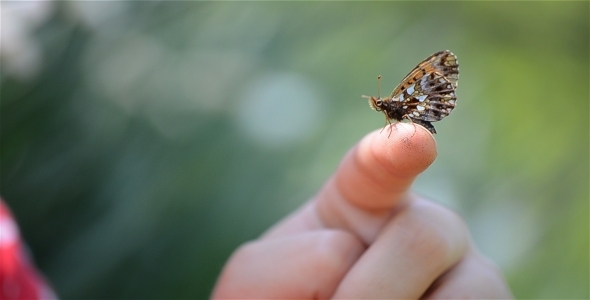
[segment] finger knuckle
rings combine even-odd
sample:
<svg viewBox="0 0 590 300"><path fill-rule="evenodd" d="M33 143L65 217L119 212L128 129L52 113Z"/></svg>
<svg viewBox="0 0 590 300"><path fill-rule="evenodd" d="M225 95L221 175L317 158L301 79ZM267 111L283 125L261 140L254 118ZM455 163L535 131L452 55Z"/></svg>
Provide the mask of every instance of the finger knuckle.
<svg viewBox="0 0 590 300"><path fill-rule="evenodd" d="M350 266L350 261L354 259L354 254L361 251L357 251L361 246L361 242L352 235L343 231L335 230L324 230L316 236L316 241L311 243L312 247L311 251L313 258L317 263L318 269L323 270L338 271L344 267Z"/></svg>
<svg viewBox="0 0 590 300"><path fill-rule="evenodd" d="M420 221L415 223L414 233L414 237L411 251L413 251L418 255L429 258L427 262L434 263L435 268L445 268L457 261L463 256L467 248L468 240L467 229L464 222L457 214L450 210L441 206L430 203L417 208L421 211L418 215Z"/></svg>

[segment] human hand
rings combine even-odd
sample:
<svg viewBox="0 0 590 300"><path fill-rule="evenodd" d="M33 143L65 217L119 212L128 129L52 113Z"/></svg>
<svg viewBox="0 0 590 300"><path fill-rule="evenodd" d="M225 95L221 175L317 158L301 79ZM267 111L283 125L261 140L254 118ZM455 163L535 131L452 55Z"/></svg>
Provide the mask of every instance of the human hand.
<svg viewBox="0 0 590 300"><path fill-rule="evenodd" d="M397 123L380 132L376 131L368 135L347 154L336 172L312 200L270 229L258 239L247 243L238 248L226 264L213 292L212 298L295 298L299 299L358 298L418 299L513 298L500 271L477 251L472 243L465 224L457 214L408 191L415 178L433 162L436 156L436 144L432 135L422 127L404 123Z"/></svg>

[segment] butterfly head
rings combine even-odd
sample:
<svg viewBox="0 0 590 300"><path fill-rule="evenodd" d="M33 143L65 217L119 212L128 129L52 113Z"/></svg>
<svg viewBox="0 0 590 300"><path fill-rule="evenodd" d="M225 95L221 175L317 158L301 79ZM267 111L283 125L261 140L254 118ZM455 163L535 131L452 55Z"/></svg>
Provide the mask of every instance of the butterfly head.
<svg viewBox="0 0 590 300"><path fill-rule="evenodd" d="M367 96L363 95L362 97L368 99L368 102L371 108L376 111L382 111L383 109L383 100L379 97Z"/></svg>

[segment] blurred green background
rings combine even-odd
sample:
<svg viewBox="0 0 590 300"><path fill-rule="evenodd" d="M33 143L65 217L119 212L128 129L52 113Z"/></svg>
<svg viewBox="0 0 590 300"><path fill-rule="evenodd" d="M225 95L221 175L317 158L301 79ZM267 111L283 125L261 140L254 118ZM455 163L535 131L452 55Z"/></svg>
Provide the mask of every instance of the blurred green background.
<svg viewBox="0 0 590 300"><path fill-rule="evenodd" d="M418 179L413 189L463 214L480 249L502 267L517 298L589 298L589 2L147 2L2 2L1 7L1 194L15 214L37 264L63 299L207 298L224 261L239 244L253 238L311 197L333 172L344 153L369 131L383 127L383 116L371 110L360 94L377 95L376 75L382 74L382 94L388 94L417 63L436 51L448 49L457 54L461 68L457 107L451 116L436 124L439 155L435 163Z"/></svg>

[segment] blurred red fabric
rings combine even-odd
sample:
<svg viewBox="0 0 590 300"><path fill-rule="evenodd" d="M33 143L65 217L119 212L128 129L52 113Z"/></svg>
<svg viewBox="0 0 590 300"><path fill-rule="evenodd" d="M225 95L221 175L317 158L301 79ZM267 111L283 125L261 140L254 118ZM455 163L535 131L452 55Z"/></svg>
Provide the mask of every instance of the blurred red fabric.
<svg viewBox="0 0 590 300"><path fill-rule="evenodd" d="M57 299L45 280L36 269L31 262L21 239L18 227L10 211L0 197L0 299L25 299L29 300L40 299Z"/></svg>

